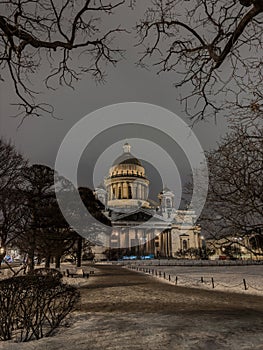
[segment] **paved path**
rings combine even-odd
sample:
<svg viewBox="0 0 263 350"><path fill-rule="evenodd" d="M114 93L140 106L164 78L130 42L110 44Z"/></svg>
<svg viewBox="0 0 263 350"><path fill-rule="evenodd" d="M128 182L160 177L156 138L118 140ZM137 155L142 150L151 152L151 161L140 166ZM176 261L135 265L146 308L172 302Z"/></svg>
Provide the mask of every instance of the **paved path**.
<svg viewBox="0 0 263 350"><path fill-rule="evenodd" d="M116 342L116 327L119 327L119 334L120 340L124 338L126 333L130 334L133 338L130 344L123 344L123 347L112 347L112 349L220 349L263 349L263 297L240 294L234 294L179 287L163 282L155 278L119 267L109 266L101 266L101 277L94 277L90 285L81 288L82 302L80 312L103 313L108 322L112 322L112 331L114 331ZM94 344L100 340L94 336ZM126 322L130 318L131 322Z"/></svg>
<svg viewBox="0 0 263 350"><path fill-rule="evenodd" d="M191 314L201 312L229 314L235 314L241 317L250 314L262 316L263 310L263 298L261 297L242 294L222 292L180 287L169 284L162 280L118 266L105 265L100 267L101 272L99 277L91 277L91 284L80 288L84 301L81 306L82 311L92 311L96 312L103 311L140 312L173 313L183 312ZM87 293L89 297L86 300Z"/></svg>

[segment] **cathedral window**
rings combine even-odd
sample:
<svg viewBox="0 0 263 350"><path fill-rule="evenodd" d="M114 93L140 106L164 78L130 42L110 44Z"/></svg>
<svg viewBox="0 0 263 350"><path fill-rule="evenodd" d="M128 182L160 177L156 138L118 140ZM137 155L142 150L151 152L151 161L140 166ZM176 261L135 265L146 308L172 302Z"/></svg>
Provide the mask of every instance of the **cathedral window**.
<svg viewBox="0 0 263 350"><path fill-rule="evenodd" d="M166 200L166 206L167 208L171 208L172 204L171 206L171 200L172 199L168 198Z"/></svg>

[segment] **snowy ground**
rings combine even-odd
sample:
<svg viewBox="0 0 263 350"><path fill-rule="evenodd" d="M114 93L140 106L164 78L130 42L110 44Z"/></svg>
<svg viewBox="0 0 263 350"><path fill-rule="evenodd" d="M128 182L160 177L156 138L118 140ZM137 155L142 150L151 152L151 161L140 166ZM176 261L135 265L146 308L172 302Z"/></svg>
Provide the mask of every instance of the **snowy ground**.
<svg viewBox="0 0 263 350"><path fill-rule="evenodd" d="M259 295L263 295L263 265L237 266L191 266L193 267L185 266L153 266L144 264L143 266L133 265L132 267L148 273L152 274L163 281L165 272L165 278L168 283L169 275L172 284L175 284L177 276L177 285L180 286L209 289L212 290L212 277L214 281L214 289L216 290L233 292ZM245 291L244 278L246 285L246 289ZM162 276L158 276L160 272ZM201 282L201 278L203 278L203 282Z"/></svg>
<svg viewBox="0 0 263 350"><path fill-rule="evenodd" d="M83 315L74 316L74 321L70 327L62 329L53 337L41 339L27 343L14 344L0 344L0 349L7 350L96 350L214 350L263 350L263 337L259 327L252 324L249 328L246 322L241 321L232 316L227 317L221 320L217 317L207 315L206 317L195 317L188 315L160 315L156 318L156 314L120 313L116 314L100 313L87 313ZM247 330L242 335L242 327ZM254 335L258 332L257 336Z"/></svg>
<svg viewBox="0 0 263 350"><path fill-rule="evenodd" d="M81 301L77 308L53 337L46 338L26 343L0 342L0 349L7 350L107 350L241 350L263 350L263 298L258 296L241 294L223 293L217 291L178 287L165 283L160 283L163 279L158 279L120 267L107 265L99 267L95 275L87 279L64 277L64 281L78 286L81 294ZM250 271L250 275L258 275L257 271ZM198 276L200 271L195 271Z"/></svg>
<svg viewBox="0 0 263 350"><path fill-rule="evenodd" d="M12 271L3 263L1 268L0 271L0 279L10 278L14 275ZM64 282L69 282L78 286L86 282L83 280L83 278L77 278L71 279L73 278L62 277L64 278ZM66 270L68 267L71 271L72 270L76 269L76 266L71 264L72 263L61 263L60 272L64 275L66 274ZM95 274L99 271L93 264L87 263L83 263L83 268L85 272L88 272L92 270L96 273ZM23 275L23 270L21 265L15 266L10 265L15 272L20 271L19 275ZM45 267L43 263L42 264L36 265L35 268L36 269ZM55 268L55 264L51 264L50 268Z"/></svg>

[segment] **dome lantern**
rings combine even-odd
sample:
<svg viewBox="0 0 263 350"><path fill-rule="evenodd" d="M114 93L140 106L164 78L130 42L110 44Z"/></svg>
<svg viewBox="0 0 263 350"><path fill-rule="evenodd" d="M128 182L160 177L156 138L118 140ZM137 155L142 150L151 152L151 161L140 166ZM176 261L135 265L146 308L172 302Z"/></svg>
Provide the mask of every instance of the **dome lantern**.
<svg viewBox="0 0 263 350"><path fill-rule="evenodd" d="M126 142L123 146L123 152L126 153L130 153L131 149L131 148L130 144Z"/></svg>

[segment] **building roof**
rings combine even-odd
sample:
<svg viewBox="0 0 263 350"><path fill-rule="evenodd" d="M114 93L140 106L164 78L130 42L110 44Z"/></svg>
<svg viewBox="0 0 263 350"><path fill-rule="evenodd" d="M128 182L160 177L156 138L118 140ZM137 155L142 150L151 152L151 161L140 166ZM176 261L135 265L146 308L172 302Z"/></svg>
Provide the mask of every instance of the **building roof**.
<svg viewBox="0 0 263 350"><path fill-rule="evenodd" d="M116 158L114 162L113 161L113 166L115 166L123 164L130 164L135 165L142 166L141 162L133 155L130 152L131 148L130 144L126 142L123 146L123 154Z"/></svg>
<svg viewBox="0 0 263 350"><path fill-rule="evenodd" d="M121 155L122 156L117 157L113 163L113 166L124 164L131 164L135 165L142 166L141 162L129 152L126 152Z"/></svg>

